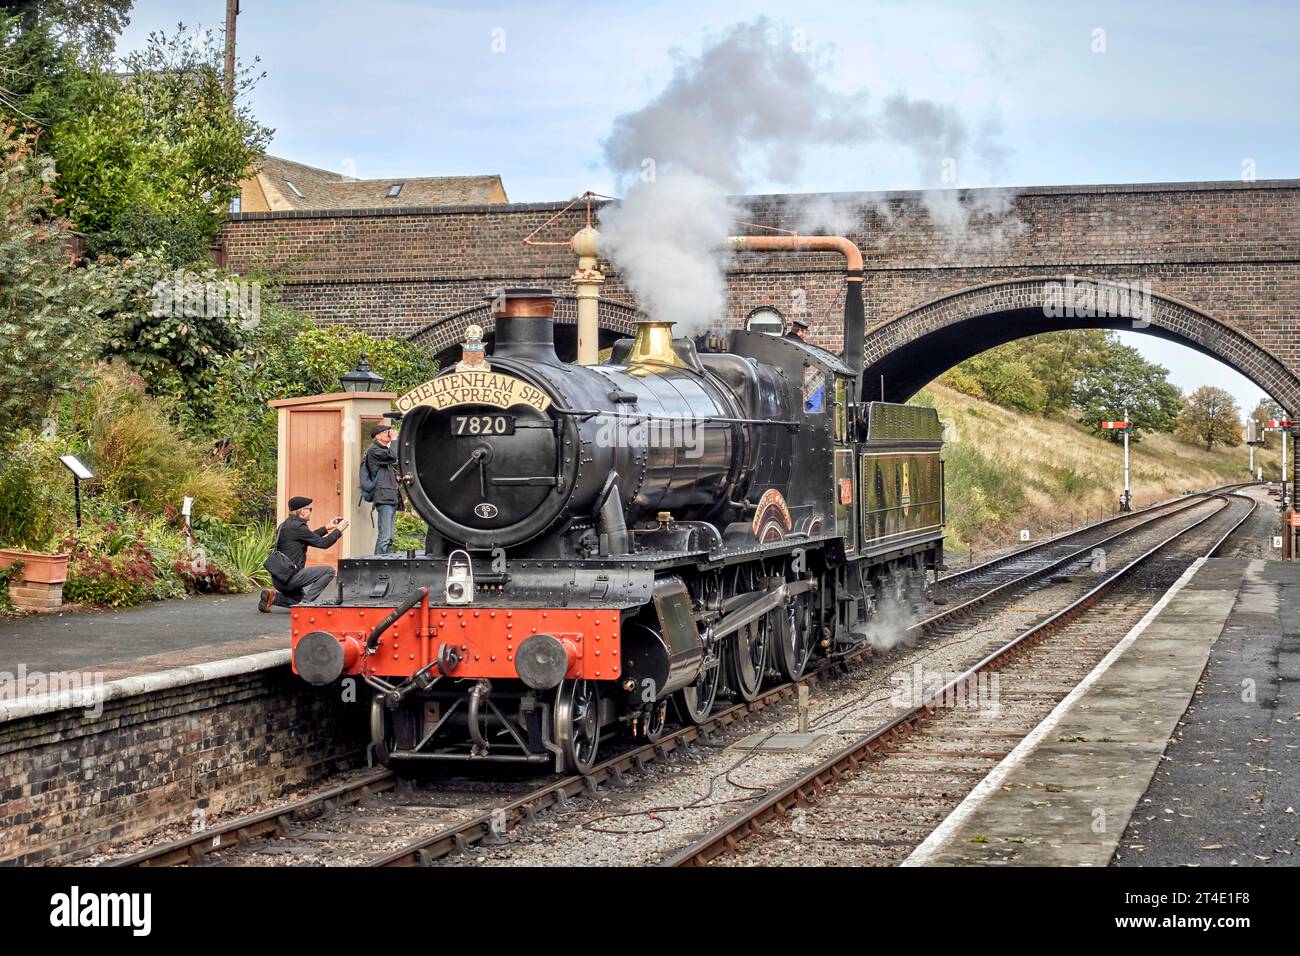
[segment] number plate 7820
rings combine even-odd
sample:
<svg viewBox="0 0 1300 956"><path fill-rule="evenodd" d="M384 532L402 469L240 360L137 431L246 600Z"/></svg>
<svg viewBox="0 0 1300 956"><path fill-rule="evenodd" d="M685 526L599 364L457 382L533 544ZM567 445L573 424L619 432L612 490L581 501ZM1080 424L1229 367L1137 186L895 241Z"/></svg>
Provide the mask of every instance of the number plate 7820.
<svg viewBox="0 0 1300 956"><path fill-rule="evenodd" d="M498 414L480 415L451 416L451 434L457 437L472 437L488 435L510 435L515 433L515 419L514 415Z"/></svg>

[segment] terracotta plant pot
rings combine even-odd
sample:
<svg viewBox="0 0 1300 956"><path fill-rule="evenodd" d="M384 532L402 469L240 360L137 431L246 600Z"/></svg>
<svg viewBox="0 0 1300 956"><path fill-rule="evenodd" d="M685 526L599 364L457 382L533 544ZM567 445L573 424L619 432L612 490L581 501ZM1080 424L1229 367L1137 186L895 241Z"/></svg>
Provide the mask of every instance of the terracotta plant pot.
<svg viewBox="0 0 1300 956"><path fill-rule="evenodd" d="M23 563L22 580L27 583L48 585L61 584L66 581L70 555L65 553L61 554L51 554L35 552L28 552L16 549L0 549L0 571L18 561Z"/></svg>

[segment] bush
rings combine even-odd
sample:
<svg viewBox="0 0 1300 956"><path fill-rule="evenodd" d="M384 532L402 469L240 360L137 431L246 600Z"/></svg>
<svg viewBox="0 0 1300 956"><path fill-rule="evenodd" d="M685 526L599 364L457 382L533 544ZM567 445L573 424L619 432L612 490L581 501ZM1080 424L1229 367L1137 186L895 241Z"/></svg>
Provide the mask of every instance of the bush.
<svg viewBox="0 0 1300 956"><path fill-rule="evenodd" d="M393 548L394 552L404 552L410 550L420 551L424 550L427 531L427 526L421 518L412 512L400 511L395 515Z"/></svg>
<svg viewBox="0 0 1300 956"><path fill-rule="evenodd" d="M362 353L366 354L373 371L385 378L385 390L402 393L432 378L439 369L438 363L431 353L404 340L380 338L340 325L310 327L298 333L296 343L300 356L295 370L297 381L284 383L302 389L298 394L328 393L339 390L339 377L355 368Z"/></svg>
<svg viewBox="0 0 1300 956"><path fill-rule="evenodd" d="M123 504L134 505L147 513L162 514L169 505L177 507L185 496L194 498L193 512L226 520L238 510L237 473L222 465L205 460L207 456L195 442L179 437L163 400L145 395L141 380L111 366L103 371L91 395L92 416L88 439L97 479L95 492Z"/></svg>
<svg viewBox="0 0 1300 956"><path fill-rule="evenodd" d="M106 551L91 552L73 540L73 558L63 590L65 601L104 607L123 607L138 604L156 595L159 576L153 553L140 536L131 537L113 525L105 528L110 545Z"/></svg>
<svg viewBox="0 0 1300 956"><path fill-rule="evenodd" d="M14 611L14 606L9 594L9 582L20 579L24 563L19 559L7 567L0 570L0 611Z"/></svg>
<svg viewBox="0 0 1300 956"><path fill-rule="evenodd" d="M29 438L6 448L0 464L0 546L15 547L32 551L42 551L52 546L58 528L65 519L64 510L70 505L71 494L63 465L58 460L59 450L51 441Z"/></svg>
<svg viewBox="0 0 1300 956"><path fill-rule="evenodd" d="M271 577L263 565L275 541L276 526L269 522L262 522L245 527L235 536L227 540L225 550L227 561L232 571L242 579L241 583L245 589L272 587Z"/></svg>
<svg viewBox="0 0 1300 956"><path fill-rule="evenodd" d="M39 424L53 400L78 386L83 364L95 355L100 333L98 284L99 270L71 268L66 249L71 236L57 214L61 209L51 187L44 182L35 150L36 136L18 131L0 116L0 233L0 367L0 437Z"/></svg>

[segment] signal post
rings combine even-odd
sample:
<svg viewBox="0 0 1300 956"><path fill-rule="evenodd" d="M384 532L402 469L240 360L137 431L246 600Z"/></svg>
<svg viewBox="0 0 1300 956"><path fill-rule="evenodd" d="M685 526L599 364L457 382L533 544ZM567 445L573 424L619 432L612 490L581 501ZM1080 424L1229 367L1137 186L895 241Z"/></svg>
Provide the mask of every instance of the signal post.
<svg viewBox="0 0 1300 956"><path fill-rule="evenodd" d="M1132 501L1130 485L1130 466L1129 435L1133 425L1127 418L1127 411L1125 408L1123 421L1102 421L1100 425L1102 429L1118 429L1123 431L1123 490L1120 501L1120 512L1130 512L1132 508Z"/></svg>

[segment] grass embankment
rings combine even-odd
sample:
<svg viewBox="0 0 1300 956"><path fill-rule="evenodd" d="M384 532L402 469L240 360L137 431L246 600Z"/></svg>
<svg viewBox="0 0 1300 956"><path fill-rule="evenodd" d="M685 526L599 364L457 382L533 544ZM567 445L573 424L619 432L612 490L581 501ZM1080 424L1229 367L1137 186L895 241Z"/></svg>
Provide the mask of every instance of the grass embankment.
<svg viewBox="0 0 1300 956"><path fill-rule="evenodd" d="M973 545L977 553L1004 549L1017 540L1020 529L1029 529L1034 540L1116 513L1122 485L1122 445L1097 436L1067 416L1044 418L990 404L934 383L913 400L935 406L948 427L945 447L949 554L956 559ZM1220 484L1248 480L1249 449L1244 445L1207 451L1166 434L1147 434L1131 445L1131 481L1135 508ZM1256 453L1266 479L1280 476L1279 451L1274 449Z"/></svg>

